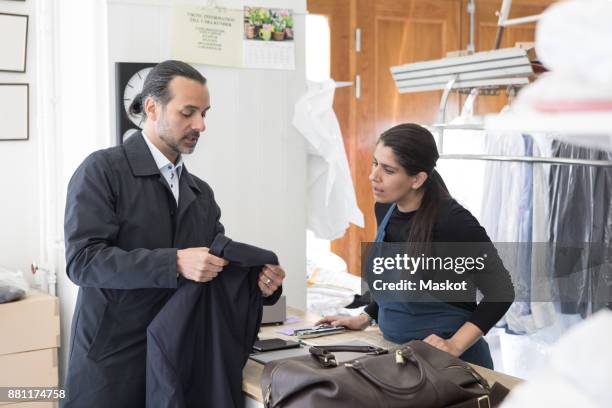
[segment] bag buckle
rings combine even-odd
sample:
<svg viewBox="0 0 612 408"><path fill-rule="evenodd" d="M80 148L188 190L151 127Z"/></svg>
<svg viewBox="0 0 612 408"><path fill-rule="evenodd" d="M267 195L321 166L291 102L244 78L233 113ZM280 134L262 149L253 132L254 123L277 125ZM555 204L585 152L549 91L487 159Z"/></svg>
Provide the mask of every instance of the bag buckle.
<svg viewBox="0 0 612 408"><path fill-rule="evenodd" d="M388 350L380 347L371 347L369 352L365 354L372 355L378 355L387 354L388 352Z"/></svg>
<svg viewBox="0 0 612 408"><path fill-rule="evenodd" d="M490 399L488 395L485 395L480 397L476 400L477 404L477 408L491 408L491 406ZM481 405L482 400L483 401L486 401L486 405Z"/></svg>
<svg viewBox="0 0 612 408"><path fill-rule="evenodd" d="M327 367L333 366L334 367L338 366L338 364L333 354L323 354L325 355L319 357L323 360L323 362L324 366Z"/></svg>

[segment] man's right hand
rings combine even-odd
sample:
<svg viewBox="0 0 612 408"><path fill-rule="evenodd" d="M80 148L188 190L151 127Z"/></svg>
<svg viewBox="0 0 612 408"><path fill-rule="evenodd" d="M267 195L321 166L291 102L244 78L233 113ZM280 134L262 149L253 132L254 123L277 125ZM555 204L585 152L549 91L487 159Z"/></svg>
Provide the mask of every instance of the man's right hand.
<svg viewBox="0 0 612 408"><path fill-rule="evenodd" d="M217 257L209 253L209 248L203 247L192 248L177 250L177 271L187 279L198 282L208 282L215 278L229 262L222 258Z"/></svg>

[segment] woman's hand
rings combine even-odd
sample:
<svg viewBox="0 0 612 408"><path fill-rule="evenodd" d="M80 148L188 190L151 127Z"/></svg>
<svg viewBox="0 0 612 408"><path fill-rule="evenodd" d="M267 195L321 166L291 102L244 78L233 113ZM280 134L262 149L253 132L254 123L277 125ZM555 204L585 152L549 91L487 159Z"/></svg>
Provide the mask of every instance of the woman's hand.
<svg viewBox="0 0 612 408"><path fill-rule="evenodd" d="M423 340L427 343L433 346L454 356L455 357L459 357L465 351L461 349L453 342L452 338L447 340L440 337L434 334L432 334Z"/></svg>
<svg viewBox="0 0 612 408"><path fill-rule="evenodd" d="M370 320L368 316L363 314L356 316L326 316L319 320L315 325L328 324L335 326L343 326L351 330L362 330L370 325Z"/></svg>
<svg viewBox="0 0 612 408"><path fill-rule="evenodd" d="M434 334L429 335L424 341L429 344L439 349L447 352L456 357L460 356L481 338L484 334L478 326L468 321L462 325L459 329L450 339L446 340Z"/></svg>

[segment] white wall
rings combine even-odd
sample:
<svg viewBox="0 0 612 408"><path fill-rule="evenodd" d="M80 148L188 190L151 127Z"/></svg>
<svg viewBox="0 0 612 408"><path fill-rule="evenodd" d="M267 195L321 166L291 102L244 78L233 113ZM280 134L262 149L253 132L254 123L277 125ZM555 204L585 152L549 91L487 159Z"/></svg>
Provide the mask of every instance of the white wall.
<svg viewBox="0 0 612 408"><path fill-rule="evenodd" d="M259 1L257 6L279 6L292 8L298 13L295 17L296 47L296 71L251 70L200 65L196 67L207 77L211 96L211 110L208 116L207 129L194 154L186 159L189 170L207 181L212 187L222 211L222 220L230 237L272 249L277 253L288 274L285 285L289 305L305 308L305 203L306 158L303 138L291 126L294 103L305 88L304 36L305 0ZM173 1L115 1L109 1L108 22L110 71L113 76L115 62L157 62L170 58L170 26ZM217 4L227 7L241 8L245 5L254 5L249 1L224 1ZM204 2L191 2L200 5Z"/></svg>
<svg viewBox="0 0 612 408"><path fill-rule="evenodd" d="M36 32L36 17L35 4L30 1L24 3L20 2L1 1L0 6L0 13L22 14L29 15L28 41L26 73L16 73L0 72L0 83L29 83L30 115L29 141L0 141L0 161L2 168L0 180L0 265L16 270L21 270L29 274L29 263L38 260L41 248L40 241L39 156L40 131L37 120L36 100L38 91L36 82L37 66L35 59L37 49ZM0 132L2 132L2 123L0 123Z"/></svg>
<svg viewBox="0 0 612 408"><path fill-rule="evenodd" d="M48 4L46 12L41 17L49 26L49 36L40 40L52 51L47 61L50 74L48 91L55 107L48 143L47 164L49 172L54 173L48 183L53 185L49 190L49 200L54 206L48 209L48 215L56 221L49 231L49 260L56 268L61 324L60 379L64 379L67 363L70 329L78 288L66 277L63 235L63 217L67 184L75 169L90 152L110 146L111 140L110 132L113 128L108 120L110 108L108 61L107 10L106 0L36 0L41 4Z"/></svg>
<svg viewBox="0 0 612 408"><path fill-rule="evenodd" d="M293 8L299 14L295 16L296 52L296 71L248 70L203 66L197 66L209 80L212 109L208 116L207 127L195 153L186 160L190 171L207 181L213 188L222 211L222 218L227 234L233 238L274 250L288 273L284 288L290 305L306 309L305 274L305 235L306 153L303 139L290 125L294 103L305 88L304 57L304 24L305 0L268 1L260 0L254 5ZM55 184L48 194L55 204L46 210L55 222L46 235L52 263L58 271L58 293L60 297L63 337L60 364L63 379L66 364L71 320L78 289L65 277L62 233L64 200L67 182L78 164L93 150L110 146L114 143L114 62L154 62L169 59L170 20L173 0L93 0L86 2L75 0L34 0L42 4L53 4L45 15L47 23L53 26L51 38L46 46L56 49L50 63L56 73L48 91L57 103L57 120L49 134L53 137L46 149L48 168L56 171L49 176ZM232 0L217 3L226 7L241 8L247 2ZM201 5L206 2L191 2Z"/></svg>

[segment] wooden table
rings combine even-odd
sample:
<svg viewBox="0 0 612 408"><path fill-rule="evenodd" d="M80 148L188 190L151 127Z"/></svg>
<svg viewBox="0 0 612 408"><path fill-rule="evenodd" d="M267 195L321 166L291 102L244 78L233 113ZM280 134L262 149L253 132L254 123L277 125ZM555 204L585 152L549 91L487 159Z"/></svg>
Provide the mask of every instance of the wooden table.
<svg viewBox="0 0 612 408"><path fill-rule="evenodd" d="M314 345L341 344L357 340L362 341L377 346L387 348L393 348L398 346L396 344L385 340L377 326L368 328L363 331L349 331L344 333L315 338L307 339L308 344ZM288 316L298 316L302 321L292 324L267 326L263 326L259 335L260 339L279 338L296 341L294 337L284 335L276 332L283 328L301 328L311 326L320 318L310 313L288 307L287 312ZM263 371L264 365L249 359L243 371L243 391L246 397L259 402L263 401L260 385L261 376ZM510 389L524 380L482 367L476 365L472 365L479 373L484 378L490 383L498 382Z"/></svg>

